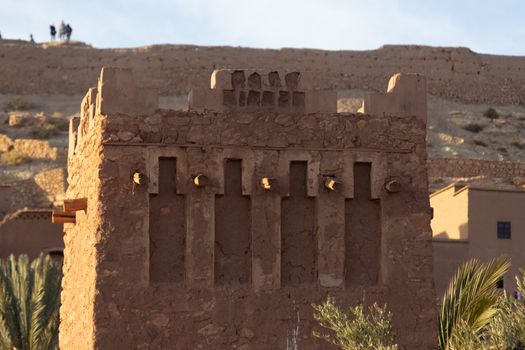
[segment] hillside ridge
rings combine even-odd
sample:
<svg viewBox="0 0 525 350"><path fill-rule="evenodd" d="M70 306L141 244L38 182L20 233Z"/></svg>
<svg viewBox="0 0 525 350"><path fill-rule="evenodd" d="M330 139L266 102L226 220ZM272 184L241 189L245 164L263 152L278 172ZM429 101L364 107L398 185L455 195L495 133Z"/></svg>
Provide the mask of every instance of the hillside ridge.
<svg viewBox="0 0 525 350"><path fill-rule="evenodd" d="M188 45L156 45L125 49L98 49L82 43L62 44L31 44L0 39L0 94L60 94L73 95L83 94L90 87L95 85L101 66L116 66L132 68L139 83L144 86L158 88L162 95L184 95L193 87L209 84L210 73L217 68L232 68L291 69L303 71L312 71L319 87L338 90L355 89L382 91L388 78L396 72L424 74L427 78L429 94L455 101L501 105L514 105L525 104L525 57L478 54L467 48L435 47L412 45L385 45L376 50L362 51L327 51L315 49L258 49L222 46L211 47Z"/></svg>

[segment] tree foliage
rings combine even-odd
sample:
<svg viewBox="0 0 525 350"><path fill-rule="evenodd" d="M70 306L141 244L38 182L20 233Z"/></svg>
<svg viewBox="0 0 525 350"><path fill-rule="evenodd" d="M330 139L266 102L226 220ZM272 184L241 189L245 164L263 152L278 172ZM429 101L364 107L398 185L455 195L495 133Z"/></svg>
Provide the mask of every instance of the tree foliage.
<svg viewBox="0 0 525 350"><path fill-rule="evenodd" d="M510 263L508 259L501 257L484 264L475 259L468 261L458 269L443 297L441 309L438 318L438 336L439 350L525 350L525 301L497 289L497 282L503 278L510 268ZM322 328L326 329L324 333L314 332L315 336L337 346L343 350L397 350L391 324L392 314L375 304L366 310L360 305L344 310L335 304L334 299L329 297L323 304L313 306L315 310L314 317ZM520 269L520 275L516 277L517 293L525 297L525 271Z"/></svg>
<svg viewBox="0 0 525 350"><path fill-rule="evenodd" d="M60 296L62 272L62 263L47 256L42 255L31 262L26 255L21 255L17 258L11 255L6 261L0 261L0 349L30 350L43 350L58 349L58 335Z"/></svg>
<svg viewBox="0 0 525 350"><path fill-rule="evenodd" d="M498 312L488 326L486 330L488 349L492 350L525 349L525 303L523 299L519 300L510 295L503 293L500 298L498 304ZM525 296L525 271L520 269L520 275L515 277L516 281L517 289L521 296Z"/></svg>
<svg viewBox="0 0 525 350"><path fill-rule="evenodd" d="M391 322L392 320L392 314L386 310L386 307L380 307L375 303L366 310L362 305L351 307L347 311L336 305L333 298L329 297L321 304L312 306L315 310L314 317L321 327L329 331L324 333L314 332L313 335L339 347L344 350L396 350L397 346L394 341L394 335Z"/></svg>

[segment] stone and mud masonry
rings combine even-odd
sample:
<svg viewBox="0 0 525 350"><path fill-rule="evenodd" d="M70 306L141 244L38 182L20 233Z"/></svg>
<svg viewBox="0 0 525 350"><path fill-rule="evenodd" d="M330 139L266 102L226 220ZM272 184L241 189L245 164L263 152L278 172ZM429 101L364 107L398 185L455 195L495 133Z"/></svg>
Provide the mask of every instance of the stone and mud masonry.
<svg viewBox="0 0 525 350"><path fill-rule="evenodd" d="M397 74L391 78L387 93L376 93L366 98L360 113L337 113L337 93L318 87L309 72L286 70L215 70L207 84L195 85L189 96L189 110L159 109L157 91L137 84L130 69L105 67L99 77L98 86L89 89L83 100L79 117L71 120L69 133L68 186L64 210L53 213L53 221L64 224L65 253L60 332L60 349L284 349L298 318L301 347L305 349L326 349L326 345L311 336L315 324L311 305L332 295L345 304L385 302L393 313L397 341L402 349L434 349L437 336L428 191L426 136L427 101L425 77L415 74Z"/></svg>

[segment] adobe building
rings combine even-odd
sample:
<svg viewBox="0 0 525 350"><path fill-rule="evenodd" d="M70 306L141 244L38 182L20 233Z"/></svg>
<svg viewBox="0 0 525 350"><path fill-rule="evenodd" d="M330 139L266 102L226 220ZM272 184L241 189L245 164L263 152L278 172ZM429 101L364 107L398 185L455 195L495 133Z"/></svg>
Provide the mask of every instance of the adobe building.
<svg viewBox="0 0 525 350"><path fill-rule="evenodd" d="M31 258L35 258L41 253L48 253L56 257L61 256L64 245L63 240L63 227L51 224L52 209L57 207L63 199L66 187L66 180L65 169L55 168L38 173L34 177L14 183L0 185L0 259L4 259L13 253L16 257L21 254L26 254Z"/></svg>
<svg viewBox="0 0 525 350"><path fill-rule="evenodd" d="M97 87L90 89L82 103L80 119L72 120L70 132L68 206L54 215L54 221L65 223L65 254L60 333L60 349L285 349L287 342L298 341L301 349L327 349L327 344L311 336L316 327L311 304L322 302L329 294L345 305L385 303L393 313L397 340L401 349L434 349L436 345L436 322L425 142L426 131L425 86L424 78L417 75L395 75L386 94L377 94L364 104L363 114L337 114L335 92L317 90L307 73L296 72L239 70L216 70L211 77L211 87L195 88L190 95L190 111L160 110L156 91L136 86L130 69L103 68ZM292 328L300 332L293 340Z"/></svg>
<svg viewBox="0 0 525 350"><path fill-rule="evenodd" d="M511 260L512 265L510 270L498 287L505 288L512 296L516 290L515 276L519 274L519 269L525 268L525 256L522 249L525 245L525 190L517 187L504 186L478 185L474 183L454 183L430 195L430 203L434 213L431 223L433 232L434 270L436 290L439 296L443 294L457 269L466 261L473 258L477 258L485 262L502 255L508 256Z"/></svg>
<svg viewBox="0 0 525 350"><path fill-rule="evenodd" d="M31 258L35 258L41 253L46 253L56 257L61 257L64 244L62 239L63 235L62 231L59 226L53 225L51 222L52 211L48 209L30 209L24 208L5 216L0 222L0 259L6 259L9 255L13 254L17 256L21 254L26 254Z"/></svg>

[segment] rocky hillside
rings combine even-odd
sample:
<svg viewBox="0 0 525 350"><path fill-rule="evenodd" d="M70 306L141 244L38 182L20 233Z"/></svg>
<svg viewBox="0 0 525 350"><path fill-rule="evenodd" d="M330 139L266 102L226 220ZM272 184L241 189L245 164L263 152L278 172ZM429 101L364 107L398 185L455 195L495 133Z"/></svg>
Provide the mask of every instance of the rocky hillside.
<svg viewBox="0 0 525 350"><path fill-rule="evenodd" d="M66 160L68 136L68 119L78 108L79 98L68 97L62 98L58 96L51 98L36 96L26 96L0 95L0 218L8 213L24 207L37 208L44 208L58 205L62 201L66 183Z"/></svg>
<svg viewBox="0 0 525 350"><path fill-rule="evenodd" d="M465 158L518 161L525 162L525 105L470 104L448 100L444 98L431 95L428 95L428 125L427 150L430 157ZM369 92L360 90L340 91L338 106L339 111L357 111L361 103L362 97Z"/></svg>
<svg viewBox="0 0 525 350"><path fill-rule="evenodd" d="M268 50L222 47L175 46L171 45L119 50L107 50L95 49L79 43L70 45L33 45L23 42L0 41L0 146L0 218L6 212L23 207L41 207L52 206L60 201L65 188L65 177L68 119L78 112L81 99L87 87L95 85L100 67L104 65L117 65L133 68L140 84L159 88L162 93L160 103L163 108L186 109L186 96L191 86L207 85L211 71L219 67L239 67L286 68L313 71L317 76L320 87L337 89L339 95L338 108L339 112L356 111L360 106L362 97L372 91L384 91L390 75L396 72L417 72L428 76L428 152L430 157L469 158L500 160L525 161L525 58L479 55L467 49L439 48L412 46L405 47L391 46L367 52L304 50L289 49ZM451 179L431 179L434 188Z"/></svg>

